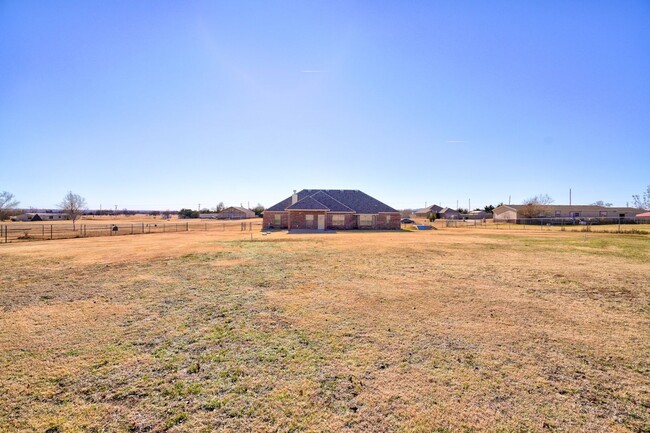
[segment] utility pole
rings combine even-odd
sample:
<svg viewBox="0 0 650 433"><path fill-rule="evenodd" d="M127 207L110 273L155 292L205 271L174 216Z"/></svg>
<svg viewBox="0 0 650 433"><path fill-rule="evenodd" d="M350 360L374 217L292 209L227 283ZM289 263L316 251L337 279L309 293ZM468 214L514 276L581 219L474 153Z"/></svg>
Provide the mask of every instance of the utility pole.
<svg viewBox="0 0 650 433"><path fill-rule="evenodd" d="M570 187L569 192L569 205L572 205L572 192Z"/></svg>
<svg viewBox="0 0 650 433"><path fill-rule="evenodd" d="M472 211L471 210L471 199L468 199L468 212Z"/></svg>

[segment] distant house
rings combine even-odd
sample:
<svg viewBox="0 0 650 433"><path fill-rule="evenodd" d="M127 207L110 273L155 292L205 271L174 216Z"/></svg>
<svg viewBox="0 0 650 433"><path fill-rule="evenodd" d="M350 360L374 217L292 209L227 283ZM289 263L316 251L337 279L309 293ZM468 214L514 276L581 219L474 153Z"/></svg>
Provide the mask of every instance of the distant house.
<svg viewBox="0 0 650 433"><path fill-rule="evenodd" d="M11 218L12 221L23 222L53 221L64 220L69 220L69 214L60 213L42 212L37 213L25 213Z"/></svg>
<svg viewBox="0 0 650 433"><path fill-rule="evenodd" d="M493 215L494 214L486 212L483 210L473 210L475 211L471 211L467 214L461 215L462 217L473 220L482 219L488 219L486 218L492 219Z"/></svg>
<svg viewBox="0 0 650 433"><path fill-rule="evenodd" d="M461 215L457 210L446 207L437 212L440 218L449 219L461 219Z"/></svg>
<svg viewBox="0 0 650 433"><path fill-rule="evenodd" d="M636 215L635 218L641 220L646 221L650 221L650 212L644 212Z"/></svg>
<svg viewBox="0 0 650 433"><path fill-rule="evenodd" d="M428 218L432 215L435 217L438 213L440 211L443 209L442 207L434 204L434 205L420 209L418 210L414 213L416 217L424 218Z"/></svg>
<svg viewBox="0 0 650 433"><path fill-rule="evenodd" d="M373 229L378 230L395 230L400 229L400 214L397 210L358 190L338 190L304 189L269 208L263 214L263 228L327 230Z"/></svg>
<svg viewBox="0 0 650 433"><path fill-rule="evenodd" d="M639 213L639 209L626 207L610 207L587 205L535 205L536 215L531 218L593 218L606 219L633 218ZM494 220L515 222L523 218L530 218L530 205L501 205L494 209Z"/></svg>
<svg viewBox="0 0 650 433"><path fill-rule="evenodd" d="M217 219L242 219L255 218L256 216L254 211L241 207L229 207L217 213L216 216Z"/></svg>

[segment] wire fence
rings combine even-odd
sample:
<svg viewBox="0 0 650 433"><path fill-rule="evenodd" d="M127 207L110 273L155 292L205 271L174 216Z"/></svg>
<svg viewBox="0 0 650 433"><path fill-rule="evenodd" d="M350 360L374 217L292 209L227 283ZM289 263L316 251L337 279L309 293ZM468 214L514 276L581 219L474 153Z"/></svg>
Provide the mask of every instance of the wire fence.
<svg viewBox="0 0 650 433"><path fill-rule="evenodd" d="M623 233L633 233L646 234L650 233L650 219L622 218L566 218L555 217L551 218L519 218L515 220L456 220L452 219L440 221L440 227L455 228L480 228L502 230L527 230L550 231L593 231Z"/></svg>
<svg viewBox="0 0 650 433"><path fill-rule="evenodd" d="M241 231L261 230L262 224L261 220L253 222L249 221L243 222L189 222L167 223L130 223L108 224L37 224L33 223L0 225L0 243L78 238L108 236L137 235L159 233L171 233L193 231Z"/></svg>

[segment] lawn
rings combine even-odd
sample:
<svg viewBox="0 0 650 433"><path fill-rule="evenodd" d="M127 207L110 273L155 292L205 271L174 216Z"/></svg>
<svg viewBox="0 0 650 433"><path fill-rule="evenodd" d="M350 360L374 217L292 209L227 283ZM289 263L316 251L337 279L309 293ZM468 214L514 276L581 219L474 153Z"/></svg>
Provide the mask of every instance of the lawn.
<svg viewBox="0 0 650 433"><path fill-rule="evenodd" d="M525 232L466 229L442 229L437 231L322 235L256 234L231 232L192 232L0 245L0 432L29 431L56 433L89 431L352 432L650 432L650 240L648 236L560 232Z"/></svg>

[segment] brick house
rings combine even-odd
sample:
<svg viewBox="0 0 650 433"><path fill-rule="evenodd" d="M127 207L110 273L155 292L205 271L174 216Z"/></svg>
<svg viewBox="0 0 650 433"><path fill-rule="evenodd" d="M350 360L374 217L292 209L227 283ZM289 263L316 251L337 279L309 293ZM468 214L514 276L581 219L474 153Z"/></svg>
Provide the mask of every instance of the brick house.
<svg viewBox="0 0 650 433"><path fill-rule="evenodd" d="M358 190L337 190L305 189L296 193L264 211L263 218L263 228L268 229L273 228L278 229L301 230L345 230L360 229L383 230L395 230L400 229L400 213L391 207Z"/></svg>
<svg viewBox="0 0 650 433"><path fill-rule="evenodd" d="M416 217L423 218L428 218L432 215L436 217L437 217L438 212L440 212L443 208L440 206L434 204L434 205L417 210L414 214Z"/></svg>

